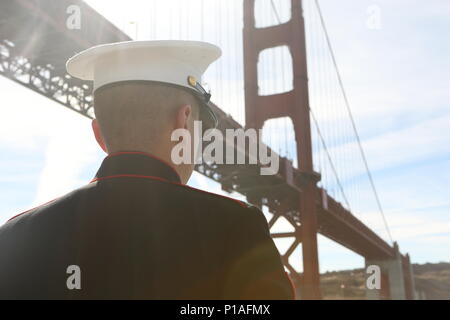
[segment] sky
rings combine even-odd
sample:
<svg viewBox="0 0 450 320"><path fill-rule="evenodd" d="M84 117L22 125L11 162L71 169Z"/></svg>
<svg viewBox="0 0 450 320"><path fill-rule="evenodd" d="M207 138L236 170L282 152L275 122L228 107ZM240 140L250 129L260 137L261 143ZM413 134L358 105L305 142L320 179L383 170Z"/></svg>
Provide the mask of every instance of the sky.
<svg viewBox="0 0 450 320"><path fill-rule="evenodd" d="M320 0L321 5L340 71L358 129L393 238L398 242L403 253L409 252L413 263L450 261L450 190L447 186L450 179L450 110L449 105L450 57L450 2L443 0L420 1L416 0L339 0ZM16 214L53 199L87 183L95 174L104 156L94 139L89 120L5 78L0 77L0 91L2 98L2 113L0 119L0 225ZM177 37L210 41L223 47L224 57L207 75L217 103L243 124L243 84L240 58L242 47L237 45L242 37L236 32L229 39L222 36L229 28L241 29L241 8L239 0L204 2L205 27L198 25L198 19L187 31L185 26L191 16L202 10L200 0L187 2L168 1L157 7L154 1L117 1L89 0L89 4L133 37L139 39L172 38ZM319 235L319 258L321 272L364 267L363 258ZM385 230L368 183L357 182L353 187L349 183L350 195L356 194L357 216L386 239ZM312 102L321 124L333 124L326 118L332 116L316 91L311 91ZM195 173L189 184L198 188L224 194L218 185ZM310 82L317 87L320 83L316 69L319 59L314 54L314 45L309 42ZM348 138L346 131L340 143L329 147L334 155L339 155L339 148L355 148L354 141ZM344 156L338 166L345 172L354 174L358 170L346 161ZM290 225L281 219L274 227L273 231L287 231ZM301 272L299 247L290 261ZM283 253L291 240L277 240L276 244ZM308 39L318 29L307 25ZM282 20L286 14L280 0L275 2L280 8ZM179 15L167 13L183 5ZM305 12L311 13L312 1L307 2ZM292 146L288 145L282 152L293 154ZM172 31L167 25L167 21L172 21ZM217 21L224 22L217 28ZM227 196L242 198L235 194ZM287 62L280 67L286 69Z"/></svg>

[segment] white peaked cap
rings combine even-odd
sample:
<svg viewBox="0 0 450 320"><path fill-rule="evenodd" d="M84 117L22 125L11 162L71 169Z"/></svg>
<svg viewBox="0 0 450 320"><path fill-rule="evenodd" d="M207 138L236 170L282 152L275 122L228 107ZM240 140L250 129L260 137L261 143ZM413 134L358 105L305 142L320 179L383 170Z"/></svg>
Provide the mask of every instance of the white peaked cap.
<svg viewBox="0 0 450 320"><path fill-rule="evenodd" d="M127 41L95 46L75 55L67 61L66 67L67 71L71 76L84 80L94 81L94 91L106 85L126 81L155 81L188 88L194 93L206 94L201 86L202 77L209 66L221 56L221 49L209 43L194 41L164 40L160 41ZM196 82L199 86L195 87ZM208 96L206 107L209 100Z"/></svg>

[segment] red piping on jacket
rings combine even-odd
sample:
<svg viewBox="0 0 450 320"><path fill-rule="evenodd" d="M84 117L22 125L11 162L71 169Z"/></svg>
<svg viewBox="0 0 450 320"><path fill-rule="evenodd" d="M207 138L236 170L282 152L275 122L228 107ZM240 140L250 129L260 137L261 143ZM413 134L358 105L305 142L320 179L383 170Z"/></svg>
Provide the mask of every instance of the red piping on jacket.
<svg viewBox="0 0 450 320"><path fill-rule="evenodd" d="M95 178L89 183L93 183L98 181L116 178L138 178L149 179L167 183L176 185L211 195L221 197L225 199L231 200L237 203L246 209L246 205L242 202L238 200L221 195L214 193L209 192L178 183L169 181L165 179L160 177L138 175L125 174L121 175L117 175L97 178ZM46 205L51 203L59 199L59 197L43 204L33 208L25 211L19 214L14 216L6 221L8 222L22 215Z"/></svg>
<svg viewBox="0 0 450 320"><path fill-rule="evenodd" d="M46 205L51 203L59 199L60 198L55 198L57 199L54 199L43 204L35 207L31 209L25 211L21 213L16 215L6 221L8 222L18 217L31 211L39 208Z"/></svg>
<svg viewBox="0 0 450 320"><path fill-rule="evenodd" d="M90 183L107 179L126 177L131 178L141 178L155 180L172 184L191 189L197 191L231 200L237 203L246 209L246 205L242 202L238 200L217 194L194 188L180 183L172 182L160 177L151 176L135 175L128 175L124 174L122 175L118 175L96 178L93 179ZM130 154L137 154L144 155L159 161L165 164L172 169L181 182L181 179L177 171L170 164L163 160L150 154L143 152L116 152L118 153L113 153L107 156L107 158L112 157L119 155ZM14 216L8 220L8 222L24 214L55 201L59 199L59 197L48 202L33 208L25 211L19 214Z"/></svg>

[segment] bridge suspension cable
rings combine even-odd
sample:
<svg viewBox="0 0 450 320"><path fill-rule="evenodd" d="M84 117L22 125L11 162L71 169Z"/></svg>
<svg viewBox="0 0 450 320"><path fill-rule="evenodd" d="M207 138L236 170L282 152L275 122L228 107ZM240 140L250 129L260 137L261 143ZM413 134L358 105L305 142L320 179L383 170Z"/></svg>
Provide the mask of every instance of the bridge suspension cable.
<svg viewBox="0 0 450 320"><path fill-rule="evenodd" d="M366 155L363 147L361 141L356 125L346 92L338 66L327 28L325 23L320 5L318 0L314 0L318 12L323 30L327 43L338 80L345 104L352 126L357 142L359 150L361 154L370 183L372 189L376 200L377 205L383 219L384 224L389 237L391 242L394 242L389 228L379 196L374 181L371 171L369 167Z"/></svg>

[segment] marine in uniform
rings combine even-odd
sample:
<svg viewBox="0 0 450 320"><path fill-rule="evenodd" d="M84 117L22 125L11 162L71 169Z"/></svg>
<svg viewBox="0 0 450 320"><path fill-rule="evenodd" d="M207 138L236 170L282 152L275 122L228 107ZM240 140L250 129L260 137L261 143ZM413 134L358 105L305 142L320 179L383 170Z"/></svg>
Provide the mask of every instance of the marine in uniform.
<svg viewBox="0 0 450 320"><path fill-rule="evenodd" d="M260 210L243 202L186 186L194 165L174 165L168 152L174 142L167 141L171 129L182 128L192 131L192 120L202 120L204 128L213 128L218 122L208 104L211 95L200 85L203 73L220 55L220 49L208 43L185 41L132 41L93 47L71 58L67 64L68 73L77 78L93 81L96 119L92 122L96 139L107 154L94 179L86 185L62 197L13 217L0 228L0 299L294 299L293 289L270 234L266 220ZM74 288L70 286L71 266L78 268L79 284Z"/></svg>

